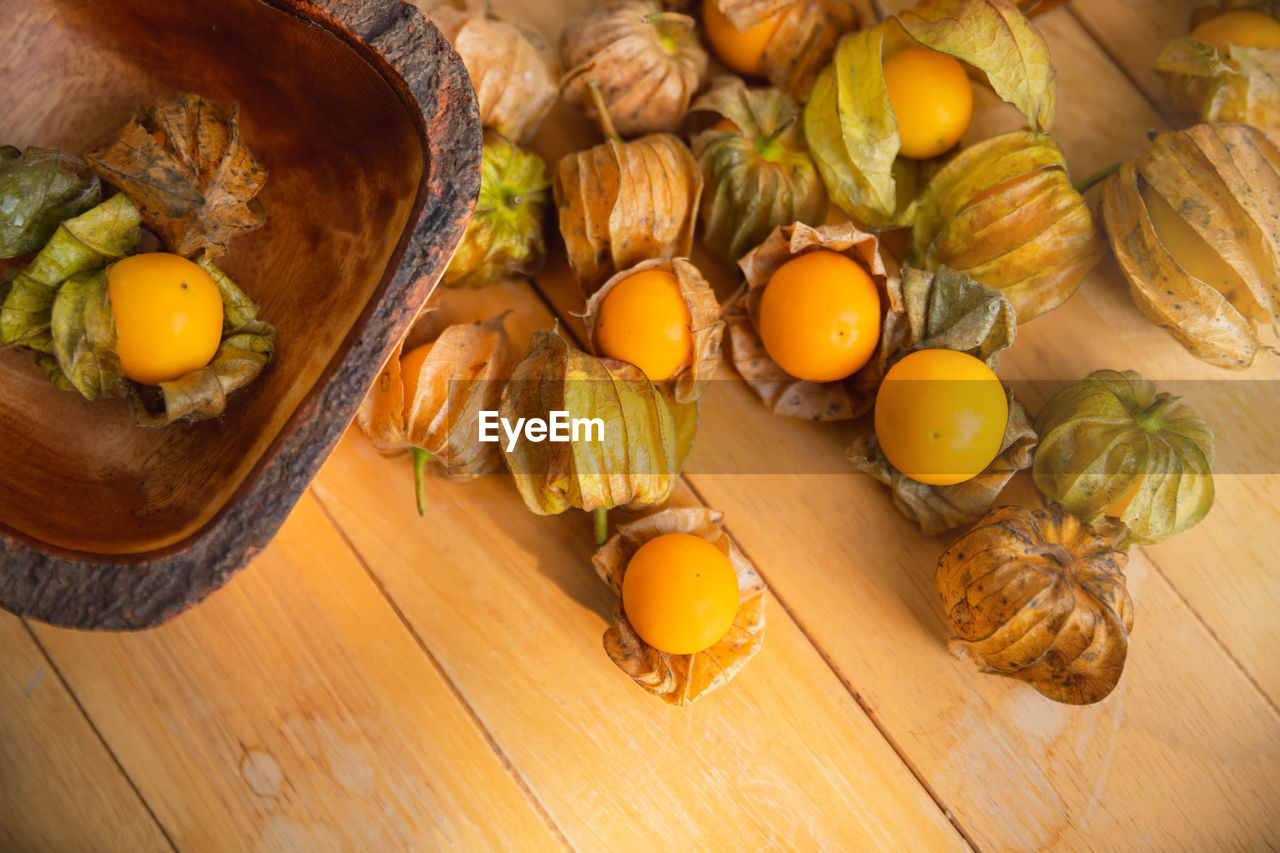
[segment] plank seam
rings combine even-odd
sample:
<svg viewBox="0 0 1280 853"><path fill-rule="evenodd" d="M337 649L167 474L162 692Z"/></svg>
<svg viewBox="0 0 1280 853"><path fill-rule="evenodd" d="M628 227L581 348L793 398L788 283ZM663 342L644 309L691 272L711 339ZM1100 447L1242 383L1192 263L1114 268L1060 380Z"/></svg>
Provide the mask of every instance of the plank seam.
<svg viewBox="0 0 1280 853"><path fill-rule="evenodd" d="M1118 59L1098 35L1096 30L1068 4L1060 8L1068 13L1128 82L1141 99L1145 102L1163 119L1167 126L1165 130L1178 127L1182 122L1182 117L1176 114L1168 115L1160 104L1153 100L1139 84L1136 78Z"/></svg>
<svg viewBox="0 0 1280 853"><path fill-rule="evenodd" d="M313 486L308 486L308 491L317 504L322 514L389 605L397 619L409 634L447 686L480 733L483 739L503 767L513 779L535 811L566 850L574 849L559 826L553 819L524 776L520 773L475 709L420 635L341 525L330 511L322 497Z"/></svg>
<svg viewBox="0 0 1280 853"><path fill-rule="evenodd" d="M26 618L21 618L21 624L47 662L50 670L66 692L106 751L111 760L139 801L172 851L178 853L179 849L167 830L138 786L126 770L101 731L91 717L49 652L34 631Z"/></svg>

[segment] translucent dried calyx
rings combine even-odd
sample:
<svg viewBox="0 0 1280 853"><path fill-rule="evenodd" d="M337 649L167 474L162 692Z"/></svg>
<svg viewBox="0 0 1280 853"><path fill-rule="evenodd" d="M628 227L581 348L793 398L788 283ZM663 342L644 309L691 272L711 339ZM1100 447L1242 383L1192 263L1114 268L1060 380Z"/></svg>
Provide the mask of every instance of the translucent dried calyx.
<svg viewBox="0 0 1280 853"><path fill-rule="evenodd" d="M874 402L874 385L882 376L878 362L873 359L868 365L844 380L819 383L794 378L770 358L758 331L760 307L765 289L774 273L786 262L809 251L823 249L843 254L861 265L881 291L890 286L890 278L880 254L878 237L851 224L814 227L798 222L774 230L766 240L738 261L747 281L747 292L726 308L731 360L738 372L771 411L778 415L824 421L849 420L869 410Z"/></svg>
<svg viewBox="0 0 1280 853"><path fill-rule="evenodd" d="M1184 400L1156 390L1155 385L1135 372L1097 371L1082 381L1059 391L1039 412L1035 426L1042 439L1035 455L1033 477L1040 491L1089 523L1107 517L1117 518L1128 528L1125 543L1154 544L1201 521L1214 504L1212 468L1216 443L1212 429Z"/></svg>
<svg viewBox="0 0 1280 853"><path fill-rule="evenodd" d="M1127 655L1128 637L1133 628L1134 608L1123 574L1128 556L1112 547L1106 533L1084 525L1058 506L1032 511L1006 505L993 510L943 554L934 577L953 636L952 649L973 658L983 671L1023 680L1054 702L1085 705L1103 700L1119 682Z"/></svg>
<svg viewBox="0 0 1280 853"><path fill-rule="evenodd" d="M557 165L553 189L568 260L578 282L589 294L614 273L648 259L689 257L702 187L702 175L689 149L676 137L669 134L652 134L627 143L613 137L590 149L565 155Z"/></svg>
<svg viewBox="0 0 1280 853"><path fill-rule="evenodd" d="M611 0L570 21L561 36L561 57L565 72L561 87L566 99L585 109L608 135L607 120L624 137L676 129L706 73L707 55L695 35L693 18L674 12L667 12L657 0ZM591 93L590 84L598 86L609 115L603 116Z"/></svg>
<svg viewBox="0 0 1280 853"><path fill-rule="evenodd" d="M587 302L584 319L590 343L595 351L599 349L595 339L595 327L602 303L612 288L626 277L645 270L656 269L668 272L675 276L690 316L693 350L690 363L661 385L674 402L682 404L694 403L699 399L721 363L721 350L725 324L721 317L721 309L713 290L696 266L684 259L657 259L643 262L612 276Z"/></svg>
<svg viewBox="0 0 1280 853"><path fill-rule="evenodd" d="M544 223L550 198L550 184L545 164L538 155L491 131L485 131L480 189L474 213L462 240L442 279L443 284L450 287L479 287L518 276L532 275L542 268L545 256Z"/></svg>
<svg viewBox="0 0 1280 853"><path fill-rule="evenodd" d="M943 348L966 352L995 369L999 353L1011 345L1017 329L1011 303L997 290L943 266L931 274L907 267L899 280L889 280L889 302L873 381L865 390L872 406L879 381L896 361L910 353L925 349ZM858 421L848 455L853 466L889 487L898 510L930 536L976 521L991 507L1014 473L1030 466L1037 439L1024 408L1006 387L1010 413L998 455L979 475L958 484L937 486L918 482L895 469L880 449L870 416Z"/></svg>
<svg viewBox="0 0 1280 853"><path fill-rule="evenodd" d="M441 4L430 11L431 19L459 53L476 90L482 124L519 143L530 138L557 101L559 93L559 71L554 51L540 31L517 20L506 20L477 9L465 11Z"/></svg>
<svg viewBox="0 0 1280 853"><path fill-rule="evenodd" d="M21 151L11 146L0 145L0 259L13 258L37 251L50 239L60 223L100 203L102 194L100 181L80 159L57 150L33 147Z"/></svg>
<svg viewBox="0 0 1280 853"><path fill-rule="evenodd" d="M679 465L688 449L680 447L676 422L661 391L633 364L597 357L572 349L557 332L538 332L529 353L516 366L501 398L500 416L515 425L521 418L538 418L550 424L553 412L564 412L568 422L583 421L567 441L518 441L510 451L504 441L504 457L521 495L530 511L542 515L558 514L573 506L587 511L624 505L651 506L666 502L679 477Z"/></svg>
<svg viewBox="0 0 1280 853"><path fill-rule="evenodd" d="M885 83L882 60L894 52L917 43L958 59L982 71L997 95L1023 112L1033 130L1044 131L1051 126L1056 106L1055 75L1045 41L1013 5L995 0L922 0L912 8L875 27L845 36L839 43L833 61L819 73L805 109L804 126L807 142L833 202L859 223L872 229L912 224L915 197L926 181L932 162L899 159L900 142L897 123Z"/></svg>
<svg viewBox="0 0 1280 853"><path fill-rule="evenodd" d="M359 408L356 419L359 429L383 453L403 452L417 447L425 451L452 477L467 478L497 471L502 467L500 444L479 441L479 412L498 410L504 385L512 372L515 354L500 316L484 324L449 325L436 337L417 374L414 398L407 400L401 366L404 344L397 348Z"/></svg>
<svg viewBox="0 0 1280 853"><path fill-rule="evenodd" d="M730 681L763 646L765 623L764 613L766 586L753 566L721 528L722 513L704 508L672 508L618 526L617 532L594 555L593 564L599 577L621 597L623 580L629 560L643 544L659 536L672 533L686 533L702 537L726 554L737 576L740 596L738 610L731 628L721 640L699 653L678 655L660 651L644 642L629 624L620 599L603 639L607 655L642 687L670 704L684 706Z"/></svg>
<svg viewBox="0 0 1280 853"><path fill-rule="evenodd" d="M1159 135L1145 154L1122 168L1103 184L1103 219L1113 249L1136 303L1149 320L1166 328L1194 355L1220 367L1239 369L1250 367L1260 352L1274 351L1259 340L1258 325L1276 326L1280 316L1280 142L1275 133L1241 125L1199 125L1184 131Z"/></svg>
<svg viewBox="0 0 1280 853"><path fill-rule="evenodd" d="M774 228L798 221L816 223L825 218L828 203L822 182L805 144L798 105L779 89L749 89L737 78L719 78L711 90L694 102L692 109L714 112L733 123L736 129L711 129L694 136L693 148L706 184L702 204L703 242L721 257L733 262L762 242Z"/></svg>
<svg viewBox="0 0 1280 853"><path fill-rule="evenodd" d="M1023 130L980 142L963 150L933 177L921 197L914 224L911 264L930 270L945 265L1001 290L1012 302L1021 323L1061 305L1102 258L1106 247L1089 205L1071 183L1060 147L1049 135Z"/></svg>

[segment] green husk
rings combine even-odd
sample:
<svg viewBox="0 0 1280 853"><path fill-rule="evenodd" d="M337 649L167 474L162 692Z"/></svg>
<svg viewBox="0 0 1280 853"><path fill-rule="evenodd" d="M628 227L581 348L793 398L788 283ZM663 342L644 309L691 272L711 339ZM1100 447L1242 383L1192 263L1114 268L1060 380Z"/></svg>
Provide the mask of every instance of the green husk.
<svg viewBox="0 0 1280 853"><path fill-rule="evenodd" d="M30 147L21 152L12 146L0 146L0 258L11 258L37 251L49 241L59 224L97 205L101 199L101 183L83 161L54 149Z"/></svg>

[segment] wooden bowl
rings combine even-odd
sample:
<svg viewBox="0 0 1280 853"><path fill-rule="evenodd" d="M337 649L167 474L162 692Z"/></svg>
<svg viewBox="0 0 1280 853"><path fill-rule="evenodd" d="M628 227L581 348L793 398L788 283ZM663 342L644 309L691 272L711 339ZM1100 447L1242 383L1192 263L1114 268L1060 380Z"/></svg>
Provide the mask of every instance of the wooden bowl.
<svg viewBox="0 0 1280 853"><path fill-rule="evenodd" d="M218 588L271 539L349 423L362 397L436 284L463 233L478 191L481 138L474 93L458 56L416 9L393 0L24 0L0 18L0 40L6 54L0 77L0 143L57 147L79 154L105 142L148 100L179 91L194 91L223 104L238 103L246 142L270 171L261 199L268 224L235 240L220 265L262 305L262 316L277 327L277 357L257 382L233 395L221 419L161 428L137 427L124 400L90 402L51 386L27 353L0 350L0 606L19 614L78 628L129 629L156 625Z"/></svg>

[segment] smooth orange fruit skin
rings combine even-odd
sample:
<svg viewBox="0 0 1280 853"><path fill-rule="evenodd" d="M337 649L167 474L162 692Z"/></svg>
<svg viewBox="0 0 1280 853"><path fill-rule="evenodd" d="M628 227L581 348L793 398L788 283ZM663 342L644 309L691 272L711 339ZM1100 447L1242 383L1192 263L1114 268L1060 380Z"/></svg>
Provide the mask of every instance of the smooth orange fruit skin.
<svg viewBox="0 0 1280 853"><path fill-rule="evenodd" d="M111 265L107 270L108 292L115 330L114 350L120 359L122 375L138 383L152 385L174 380L209 363L218 350L222 337L223 307L220 292L210 275L195 263L179 255L167 253L147 253L127 257Z"/></svg>
<svg viewBox="0 0 1280 853"><path fill-rule="evenodd" d="M1280 22L1268 15L1259 11L1237 10L1219 15L1204 22L1192 31L1191 37L1202 42L1215 46L1220 51L1225 51L1228 43L1238 46L1262 49L1280 47Z"/></svg>
<svg viewBox="0 0 1280 853"><path fill-rule="evenodd" d="M671 654L693 654L714 645L731 627L739 606L739 590L736 574L727 556L706 540L692 534L674 533L660 536L645 543L630 559L623 577L622 602L628 621L647 645Z"/></svg>
<svg viewBox="0 0 1280 853"><path fill-rule="evenodd" d="M765 75L767 70L764 64L764 50L777 28L785 9L779 11L755 26L745 31L738 31L712 0L704 0L702 7L702 17L708 40L713 50L723 63L731 69L745 75L760 77Z"/></svg>
<svg viewBox="0 0 1280 853"><path fill-rule="evenodd" d="M662 270L648 269L626 276L613 286L603 298L593 331L599 354L636 365L653 382L666 381L691 362L693 346L691 326L692 320L675 274Z"/></svg>
<svg viewBox="0 0 1280 853"><path fill-rule="evenodd" d="M418 387L421 369L435 342L429 342L415 348L402 356L400 362L400 367L404 396L404 406L407 412L416 396Z"/></svg>
<svg viewBox="0 0 1280 853"><path fill-rule="evenodd" d="M858 263L843 255L829 250L815 250L799 256L783 264L771 277L763 292L759 315L759 332L769 357L791 375L807 381L824 382L842 379L857 371L870 359L878 342L881 322L880 297L873 279Z"/></svg>
<svg viewBox="0 0 1280 853"><path fill-rule="evenodd" d="M980 360L968 354L946 349L928 349L909 354L891 367L877 394L874 417L876 437L886 457L895 468L912 479L931 485L951 485L969 480L984 470L999 453L1008 420L1008 401L998 377Z"/></svg>
<svg viewBox="0 0 1280 853"><path fill-rule="evenodd" d="M958 143L970 124L973 107L972 86L962 63L953 57L922 47L910 47L892 55L883 61L883 72L890 102L897 120L901 155L916 159L926 159L940 155Z"/></svg>
<svg viewBox="0 0 1280 853"><path fill-rule="evenodd" d="M1120 518L1131 505L1138 494L1147 476L1143 474L1106 510L1104 511L1104 515L1111 517Z"/></svg>

